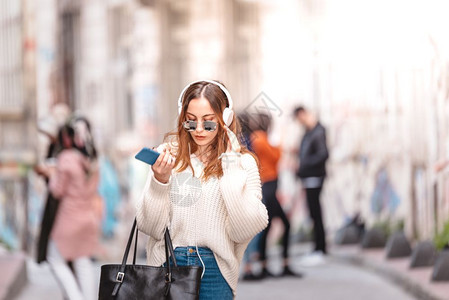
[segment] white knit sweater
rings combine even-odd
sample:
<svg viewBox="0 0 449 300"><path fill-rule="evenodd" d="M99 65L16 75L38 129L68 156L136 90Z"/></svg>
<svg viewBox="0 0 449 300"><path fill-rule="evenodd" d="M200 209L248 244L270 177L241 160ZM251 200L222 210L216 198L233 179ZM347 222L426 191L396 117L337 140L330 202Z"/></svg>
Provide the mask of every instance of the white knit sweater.
<svg viewBox="0 0 449 300"><path fill-rule="evenodd" d="M213 252L221 272L235 294L239 275L239 267L245 250L250 240L268 225L267 211L261 200L261 185L258 168L255 160L250 154L223 154L222 163L224 175L220 178L212 178L206 181L200 180L204 166L196 156L192 154L191 160L195 173L193 177L190 167L182 172L173 172L168 184L163 184L155 179L151 169L141 198L137 205L137 224L139 230L150 236L147 246L147 261L149 265L160 266L165 262L164 242L163 238L165 227L169 226L174 247L193 246L210 248Z"/></svg>

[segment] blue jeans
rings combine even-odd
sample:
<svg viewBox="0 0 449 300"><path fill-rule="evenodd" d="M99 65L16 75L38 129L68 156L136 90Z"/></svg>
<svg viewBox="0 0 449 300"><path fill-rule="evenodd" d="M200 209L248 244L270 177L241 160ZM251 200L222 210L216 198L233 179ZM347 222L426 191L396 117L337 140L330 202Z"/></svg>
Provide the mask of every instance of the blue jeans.
<svg viewBox="0 0 449 300"><path fill-rule="evenodd" d="M252 239L248 245L246 251L245 249L243 260L246 265L246 263L250 263L254 260L253 257L255 253L260 254L260 242L262 234L262 232L260 232Z"/></svg>
<svg viewBox="0 0 449 300"><path fill-rule="evenodd" d="M220 299L224 300L233 299L233 295L232 290L222 275L220 271L212 251L208 248L198 247L199 253L205 266L205 270L200 287L200 300L211 300ZM177 247L174 251L178 266L202 266L201 262L197 254L196 247L192 246L186 247Z"/></svg>

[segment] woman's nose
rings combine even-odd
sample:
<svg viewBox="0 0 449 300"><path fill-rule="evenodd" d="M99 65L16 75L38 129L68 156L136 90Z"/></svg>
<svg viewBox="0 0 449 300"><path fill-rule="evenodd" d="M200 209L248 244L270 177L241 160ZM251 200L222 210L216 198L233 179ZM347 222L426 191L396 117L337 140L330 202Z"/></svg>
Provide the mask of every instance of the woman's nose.
<svg viewBox="0 0 449 300"><path fill-rule="evenodd" d="M202 132L204 130L203 126L203 122L198 122L197 125L196 131L198 132Z"/></svg>

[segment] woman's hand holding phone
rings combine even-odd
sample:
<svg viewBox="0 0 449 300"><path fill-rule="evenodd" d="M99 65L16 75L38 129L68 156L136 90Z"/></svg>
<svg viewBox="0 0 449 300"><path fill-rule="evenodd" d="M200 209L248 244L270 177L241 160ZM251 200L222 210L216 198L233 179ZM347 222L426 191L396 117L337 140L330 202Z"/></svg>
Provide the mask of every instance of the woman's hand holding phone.
<svg viewBox="0 0 449 300"><path fill-rule="evenodd" d="M159 156L156 161L152 166L152 168L154 175L155 179L162 183L168 183L169 180L173 169L175 164L175 158L166 147L164 149Z"/></svg>

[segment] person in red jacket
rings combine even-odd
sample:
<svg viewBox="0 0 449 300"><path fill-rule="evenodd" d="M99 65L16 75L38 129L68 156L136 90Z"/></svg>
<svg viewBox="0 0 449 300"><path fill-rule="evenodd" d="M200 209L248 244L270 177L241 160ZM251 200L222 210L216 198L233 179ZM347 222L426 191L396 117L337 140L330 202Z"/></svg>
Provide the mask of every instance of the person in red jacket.
<svg viewBox="0 0 449 300"><path fill-rule="evenodd" d="M254 125L255 129L251 136L252 147L259 160L260 166L260 174L262 185L262 199L268 210L269 224L262 234L260 248L261 246L260 257L263 267L261 277L274 276L267 269L267 259L266 255L267 239L271 226L273 218L279 217L284 224L283 243L283 270L280 276L295 276L302 277L300 273L293 272L289 267L288 260L289 237L290 229L290 223L279 202L276 195L278 183L278 175L277 166L281 156L281 149L270 144L268 138L268 133L271 123L271 119L269 115L259 113L257 119Z"/></svg>

